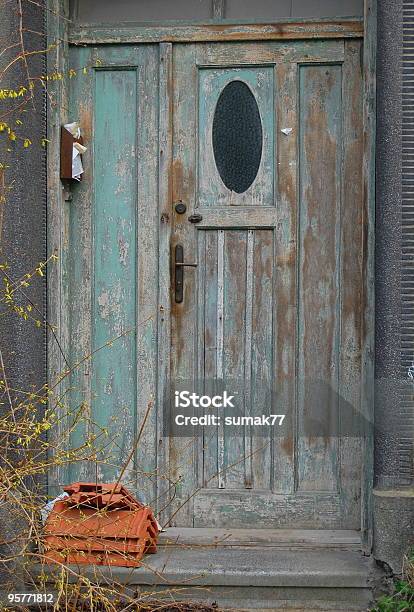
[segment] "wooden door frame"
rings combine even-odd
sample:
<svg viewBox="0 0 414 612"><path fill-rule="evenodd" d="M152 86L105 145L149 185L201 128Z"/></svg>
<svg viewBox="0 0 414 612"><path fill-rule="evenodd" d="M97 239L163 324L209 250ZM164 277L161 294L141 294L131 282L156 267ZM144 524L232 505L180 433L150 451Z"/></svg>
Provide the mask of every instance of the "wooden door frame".
<svg viewBox="0 0 414 612"><path fill-rule="evenodd" d="M170 198L171 130L168 120L171 103L171 54L173 42L203 42L247 40L282 40L363 37L364 111L364 136L363 171L364 193L363 208L364 227L363 269L365 310L361 313L364 344L362 359L362 405L369 424L374 421L374 381L375 269L374 265L375 235L376 44L377 0L364 0L364 19L311 19L307 20L285 19L272 24L231 22L192 24L183 22L152 25L124 24L115 29L113 25L79 26L71 27L68 0L47 0L47 34L48 38L47 73L58 75L51 92L48 108L48 255L57 251L60 260L48 269L48 320L58 328L60 347L50 332L48 340L48 377L49 383L68 368L62 353L68 353L69 336L66 319L68 296L64 280L65 256L67 249L70 193L63 188L59 176L60 150L60 125L67 121L68 79L68 44L161 43L160 94L162 105L160 112L160 171L159 175L160 203L160 257L169 253L169 223L165 223ZM373 439L372 427L368 427L366 450L362 481L361 524L366 552L371 552L372 536ZM161 350L159 377L165 379L169 367L162 353L169 347L169 294L165 278L161 285L160 302L163 306L163 312L159 313L158 331ZM65 468L54 468L49 477L55 482L65 482ZM67 382L65 377L57 391L64 391ZM160 270L161 274L165 277L166 270Z"/></svg>

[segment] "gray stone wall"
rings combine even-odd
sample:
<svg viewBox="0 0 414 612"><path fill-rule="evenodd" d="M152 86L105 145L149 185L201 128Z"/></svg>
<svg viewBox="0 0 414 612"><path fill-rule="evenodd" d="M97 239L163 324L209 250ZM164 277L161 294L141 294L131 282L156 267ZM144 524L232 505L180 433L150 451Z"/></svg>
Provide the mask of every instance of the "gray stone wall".
<svg viewBox="0 0 414 612"><path fill-rule="evenodd" d="M406 419L409 411L413 417L413 407L407 399L413 388L408 377L408 368L414 356L406 330L414 323L414 319L405 299L406 286L402 283L403 261L406 256L403 249L402 170L402 72L403 12L404 0L378 0L377 97L377 169L376 192L376 352L375 359L377 380L375 414L376 427L375 444L375 465L373 506L374 536L374 557L388 564L395 573L401 572L403 555L414 542L414 491L407 473L406 453L408 448L412 458L413 441L407 445Z"/></svg>
<svg viewBox="0 0 414 612"><path fill-rule="evenodd" d="M34 99L24 104L24 111L19 116L9 111L17 102L2 100L0 107L0 119L14 125L17 139L12 143L3 132L0 139L0 163L8 165L5 175L5 184L12 187L11 191L6 190L6 202L1 205L2 221L2 233L0 237L0 263L8 262L7 274L14 280L36 268L38 264L46 259L46 152L41 143L46 134L45 95L41 85L37 79L34 91ZM39 389L46 381L46 347L44 326L37 327L33 321L25 321L1 304L0 309L0 347L4 365L4 373L9 387L12 401L15 405L23 398L19 390L28 391ZM1 69L21 52L19 33L20 16L23 27L33 31L22 33L25 51L38 51L45 48L45 16L43 7L24 1L14 0L1 6L0 51L11 47L1 58ZM21 85L28 87L27 74L35 78L45 74L46 68L45 53L27 56L27 69L24 61L18 60L0 79L0 89L18 89ZM27 298L17 292L16 303L27 304L32 301L34 317L42 321L45 317L46 291L45 280L38 275L32 285L24 289ZM12 502L4 505L0 504L0 542L25 532L25 526L20 519ZM23 543L19 539L11 545L0 545L0 559L15 553ZM9 573L10 566L0 565L0 586L11 578L16 580L16 572ZM1 398L0 410L9 410L8 397L5 393ZM25 149L21 138L28 138L33 144ZM14 452L7 454L7 460L20 460ZM4 448L0 448L0 461L4 460ZM16 117L24 123L20 126L15 124ZM26 482L31 487L36 483Z"/></svg>

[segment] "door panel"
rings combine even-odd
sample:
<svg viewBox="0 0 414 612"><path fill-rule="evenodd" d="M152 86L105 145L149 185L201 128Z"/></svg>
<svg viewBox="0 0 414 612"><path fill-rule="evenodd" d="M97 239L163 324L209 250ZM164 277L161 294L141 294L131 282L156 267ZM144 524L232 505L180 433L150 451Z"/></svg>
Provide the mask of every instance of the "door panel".
<svg viewBox="0 0 414 612"><path fill-rule="evenodd" d="M74 428L72 445L83 445L89 436L97 436L98 462L73 463L69 480L116 480L136 442L136 437L148 404L155 401L157 352L156 339L157 300L158 238L157 176L158 150L158 46L125 47L71 49L71 66L78 67L78 74L71 82L69 118L80 122L87 151L83 157L84 173L81 183L73 187L73 200L70 204L69 256L66 265L71 307L68 316L70 336L70 362L75 366L71 379L71 406L74 410L82 406L89 423ZM156 408L151 411L139 446L123 477L125 484L150 503L156 496L154 477L143 477L141 471L156 472Z"/></svg>
<svg viewBox="0 0 414 612"><path fill-rule="evenodd" d="M134 416L136 385L136 345L134 332L136 319L135 281L137 270L136 233L136 147L137 117L136 112L137 88L135 72L130 70L99 70L95 76L95 97L94 135L96 144L94 155L94 205L92 216L93 243L92 248L93 265L92 330L92 347L104 346L111 338L118 338L109 350L112 355L108 360L108 349L98 350L93 361L91 391L93 399L93 418L98 425L105 428L113 415L115 405L121 420L121 439L118 443L124 456L133 444L136 426ZM102 478L113 476L113 467L102 464Z"/></svg>
<svg viewBox="0 0 414 612"><path fill-rule="evenodd" d="M351 433L340 427L349 408L340 397L349 401L358 413L361 335L359 328L362 237L361 218L362 120L359 42L330 41L326 43L270 43L210 45L177 45L173 52L174 119L173 124L173 202L182 201L188 206L186 215L174 214L172 244L183 244L186 261L198 261L197 269L186 269L183 302L172 306L172 382L220 379L237 384L245 413L253 406L261 406L264 414L287 414L289 423L282 436L269 433L259 436L247 425L241 435L229 435L220 425L214 433L192 439L170 438L170 470L177 483L173 522L178 525L245 527L261 526L353 528L359 526L361 441L355 428ZM231 81L243 81L254 95L260 113L263 137L261 162L255 180L242 194L231 191L222 180L213 151L214 112L223 90ZM316 402L323 402L324 426L319 434L302 428ZM203 219L195 225L188 222L187 215L198 213ZM315 397L315 385L330 392ZM275 387L283 392L276 394L268 393Z"/></svg>
<svg viewBox="0 0 414 612"><path fill-rule="evenodd" d="M342 70L340 65L320 65L316 66L301 66L299 70L299 98L301 137L299 142L300 196L298 255L298 370L306 374L298 388L298 420L303 422L310 402L313 382L321 379L332 388L337 389L339 362L340 305L341 301L340 275L340 224L341 192ZM336 491L338 486L337 475L337 438L317 438L311 441L301 434L298 438L298 463L297 485L298 491ZM338 419L336 397L332 395L332 404L327 407L327 413L333 422Z"/></svg>
<svg viewBox="0 0 414 612"><path fill-rule="evenodd" d="M274 71L272 66L247 69L238 68L228 69L207 69L200 70L199 89L199 104L198 123L200 130L198 141L198 189L197 198L199 207L211 206L215 208L233 206L274 206L274 111ZM229 190L222 180L211 180L218 172L212 145L213 121L219 97L229 83L241 82L247 85L256 102L262 122L262 139L261 161L256 178L248 189L242 193L232 192L232 198L227 197ZM229 136L223 128L223 134L218 139L224 139ZM232 117L226 117L223 121L230 121ZM235 155L235 162L239 161ZM242 124L239 129L244 129Z"/></svg>

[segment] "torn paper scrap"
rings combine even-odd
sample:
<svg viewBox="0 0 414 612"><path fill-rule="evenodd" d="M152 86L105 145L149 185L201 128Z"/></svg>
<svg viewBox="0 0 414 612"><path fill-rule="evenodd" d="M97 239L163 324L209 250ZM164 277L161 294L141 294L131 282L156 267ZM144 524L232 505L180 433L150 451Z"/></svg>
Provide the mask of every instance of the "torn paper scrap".
<svg viewBox="0 0 414 612"><path fill-rule="evenodd" d="M81 181L81 176L84 171L81 158L81 154L85 153L87 149L79 143L75 142L73 145L72 160L72 178L78 181ZM64 125L65 129L69 131L74 138L79 139L81 135L80 127L78 122L72 122Z"/></svg>
<svg viewBox="0 0 414 612"><path fill-rule="evenodd" d="M80 138L80 127L78 122L74 122L70 123L64 124L65 129L69 131L74 138Z"/></svg>
<svg viewBox="0 0 414 612"><path fill-rule="evenodd" d="M72 178L78 181L82 180L81 179L81 176L84 171L81 159L81 155L78 149L74 146L73 145L72 166Z"/></svg>
<svg viewBox="0 0 414 612"><path fill-rule="evenodd" d="M44 505L40 511L42 522L44 525L46 522L46 520L52 510L54 506L55 502L62 500L70 496L69 495L68 493L64 492L58 496L54 499L50 501L45 505Z"/></svg>
<svg viewBox="0 0 414 612"><path fill-rule="evenodd" d="M286 135L290 135L292 133L293 129L294 128L282 128L281 131L283 133Z"/></svg>

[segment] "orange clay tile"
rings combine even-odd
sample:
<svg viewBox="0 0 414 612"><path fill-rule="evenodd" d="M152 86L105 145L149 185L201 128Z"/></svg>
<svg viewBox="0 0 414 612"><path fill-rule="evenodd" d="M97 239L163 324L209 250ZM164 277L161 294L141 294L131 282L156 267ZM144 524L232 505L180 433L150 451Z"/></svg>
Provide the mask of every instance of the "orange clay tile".
<svg viewBox="0 0 414 612"><path fill-rule="evenodd" d="M122 485L87 483L75 483L64 488L70 497L56 502L46 522L44 530L44 545L46 562L94 564L133 567L139 566L143 555L147 553L155 553L158 534L158 526L151 509L143 505Z"/></svg>

